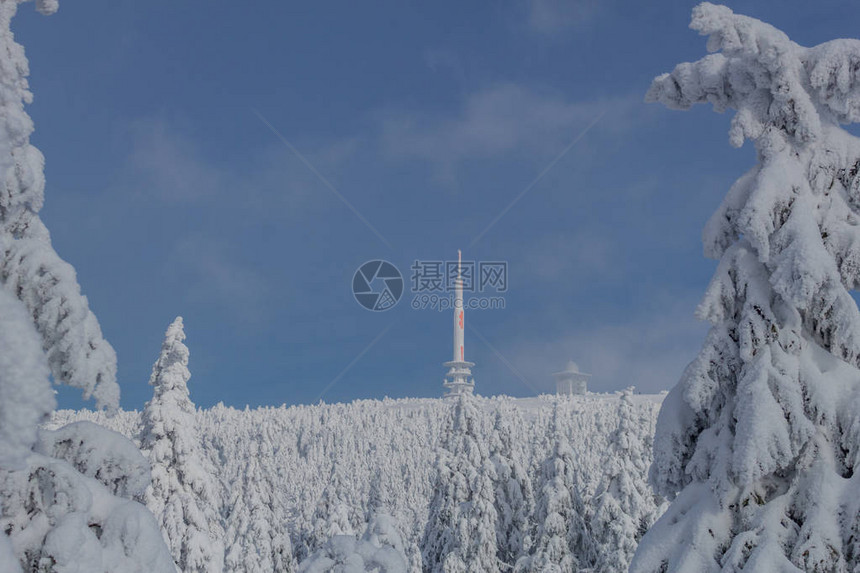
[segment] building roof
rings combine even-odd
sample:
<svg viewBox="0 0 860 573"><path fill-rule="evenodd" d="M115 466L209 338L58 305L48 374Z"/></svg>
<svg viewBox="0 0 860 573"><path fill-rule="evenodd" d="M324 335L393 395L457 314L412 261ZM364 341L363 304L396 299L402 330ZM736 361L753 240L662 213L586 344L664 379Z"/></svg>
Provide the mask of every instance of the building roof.
<svg viewBox="0 0 860 573"><path fill-rule="evenodd" d="M563 370L552 375L559 379L569 378L590 377L591 375L580 371L578 366L573 360L569 360L564 370Z"/></svg>

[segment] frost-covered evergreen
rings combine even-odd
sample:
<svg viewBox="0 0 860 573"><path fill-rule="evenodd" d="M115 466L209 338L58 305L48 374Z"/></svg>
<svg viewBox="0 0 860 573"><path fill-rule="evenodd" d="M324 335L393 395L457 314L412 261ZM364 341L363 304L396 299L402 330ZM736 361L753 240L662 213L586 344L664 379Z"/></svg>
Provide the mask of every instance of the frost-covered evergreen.
<svg viewBox="0 0 860 573"><path fill-rule="evenodd" d="M173 565L152 515L141 505L129 499L141 494L149 481L148 466L130 439L85 421L68 425L56 431L36 431L55 404L41 339L25 306L0 289L0 532L0 570L13 572L86 571L90 573L112 573L117 571L144 573L172 573Z"/></svg>
<svg viewBox="0 0 860 573"><path fill-rule="evenodd" d="M521 557L516 564L516 570L522 572L562 573L589 569L595 558L593 544L586 519L585 505L581 496L574 454L568 443L559 418L559 406L555 404L553 414L554 446L549 456L542 465L538 483L539 491L535 516L537 531L531 554Z"/></svg>
<svg viewBox="0 0 860 573"><path fill-rule="evenodd" d="M363 532L376 514L389 515L402 538L409 573L418 573L423 569L421 551L434 495L436 450L442 442L453 408L449 401L436 399L359 400L351 403L236 409L220 405L194 411L202 450L226 492L223 514L227 552L225 573L288 571L295 563L290 553L290 540L298 561L304 564L312 553L302 552L302 544L313 532L318 503L331 482L334 467L342 478L340 497L348 504L348 512L360 520L351 526L356 534ZM499 411L510 430L511 461L526 470L533 481L539 498L540 474L544 462L554 451L557 434L552 412L556 407L563 422L559 427L570 449L587 515L593 511L594 495L604 474L612 436L619 424L619 396L591 394L562 399L550 396L523 399L472 397L476 448L496 452L494 429ZM74 421L92 421L130 436L138 436L141 413L124 411L109 419L102 411L56 411L47 426L52 428ZM640 442L649 443L661 396L631 395L634 412L631 427ZM493 481L493 499L499 507L498 478ZM492 555L498 571L506 570ZM643 473L635 479L646 480Z"/></svg>
<svg viewBox="0 0 860 573"><path fill-rule="evenodd" d="M377 466L374 472L372 481L369 485L368 498L365 507L365 519L369 523L376 514L387 514L391 511L390 498L390 492L386 491L390 479L381 466Z"/></svg>
<svg viewBox="0 0 860 573"><path fill-rule="evenodd" d="M360 520L356 504L350 503L347 493L347 484L341 470L336 466L331 469L331 479L318 500L313 519L313 528L307 542L308 552L316 550L332 537L339 536L353 536L360 532L357 528Z"/></svg>
<svg viewBox="0 0 860 573"><path fill-rule="evenodd" d="M89 421L73 422L53 431L41 430L36 450L44 455L66 461L83 475L101 482L114 495L128 499L142 499L151 479L150 466L147 460L130 440L119 434Z"/></svg>
<svg viewBox="0 0 860 573"><path fill-rule="evenodd" d="M500 407L496 412L490 443L490 455L495 471L495 503L497 518L496 534L498 547L497 557L500 563L512 568L519 557L523 556L530 548L532 532L531 515L534 509L534 496L528 470L519 460L514 451L511 429L511 419L517 414L513 408Z"/></svg>
<svg viewBox="0 0 860 573"><path fill-rule="evenodd" d="M358 539L352 535L336 535L326 541L299 566L298 573L407 573L409 564L404 551L404 543L393 518L388 514L371 510L371 515L362 537Z"/></svg>
<svg viewBox="0 0 860 573"><path fill-rule="evenodd" d="M119 391L115 380L116 364L114 351L102 337L98 324L80 291L73 268L59 258L51 246L50 235L38 216L44 197L43 155L28 142L34 126L23 108L32 98L27 85L28 65L22 46L16 43L10 28L19 0L0 0L0 229L0 375L0 570L46 573L50 571L101 573L126 572L169 573L175 569L151 513L130 498L140 495L149 480L149 466L128 438L89 423L73 424L55 431L37 431L55 406L49 375L57 382L82 389L85 397L112 411L118 409ZM56 0L38 0L35 7L46 15L58 9Z"/></svg>
<svg viewBox="0 0 860 573"><path fill-rule="evenodd" d="M177 566L183 573L221 572L224 549L222 543L223 534L218 513L217 491L212 479L213 470L206 466L206 461L200 450L194 406L190 399L187 383L190 378L188 367L189 351L184 343L185 337L182 318L178 316L167 329L159 357L153 367L150 383L153 388L153 397L146 405L142 413L141 447L148 455L152 468L152 482L146 493L146 503L158 520Z"/></svg>
<svg viewBox="0 0 860 573"><path fill-rule="evenodd" d="M660 493L674 500L667 512L644 537L632 565L632 572L669 571L841 571L858 569L857 464L860 450L860 313L849 292L860 284L860 141L839 126L860 120L860 40L835 40L810 48L799 46L778 29L707 2L694 9L691 28L708 37L708 50L715 53L656 78L646 98L678 110L709 101L717 111L734 109L729 142L738 147L748 138L755 146L759 163L734 184L704 231L705 254L721 261L697 313L713 325L700 353L665 400L658 422L651 479Z"/></svg>
<svg viewBox="0 0 860 573"><path fill-rule="evenodd" d="M434 493L422 548L424 570L433 573L460 573L497 572L499 568L497 561L496 515L494 489L495 473L486 444L481 438L480 417L473 397L461 394L452 405L437 457Z"/></svg>
<svg viewBox="0 0 860 573"><path fill-rule="evenodd" d="M387 513L380 511L375 511L371 515L362 537L363 540L372 544L377 547L388 547L401 557L402 563L402 567L406 569L405 545L397 526L392 516ZM396 561L393 557L391 561Z"/></svg>
<svg viewBox="0 0 860 573"><path fill-rule="evenodd" d="M272 456L258 436L243 445L246 452L239 461L244 467L241 481L234 484L227 519L228 525L226 533L227 547L224 569L229 572L255 573L286 572L292 571L295 565L290 540L285 528L286 516L278 514L275 497L285 494L278 490L272 480L266 462Z"/></svg>
<svg viewBox="0 0 860 573"><path fill-rule="evenodd" d="M658 507L657 500L646 479L650 458L638 426L641 423L632 403L632 388L623 391L619 403L618 424L610 439L610 444L605 457L605 473L594 499L594 512L590 522L592 535L596 544L597 564L595 570L601 573L611 573L627 570L641 537L652 524Z"/></svg>
<svg viewBox="0 0 860 573"><path fill-rule="evenodd" d="M57 255L51 244L50 235L38 215L44 201L44 158L39 150L30 144L29 137L35 127L23 106L32 101L32 95L28 90L28 63L22 46L15 42L10 26L20 0L0 0L0 137L0 281L5 289L23 302L34 319L55 380L83 390L85 399L93 397L98 407L118 408L119 390L116 380L116 357L113 348L103 339L98 322L88 307L87 299L81 295L74 269ZM57 10L57 0L38 0L35 5L40 12L50 14Z"/></svg>
<svg viewBox="0 0 860 573"><path fill-rule="evenodd" d="M49 372L40 342L35 333L31 321L22 305L8 294L0 290L0 467L10 470L20 469L26 466L26 459L38 441L38 425L48 417L56 404L49 380Z"/></svg>

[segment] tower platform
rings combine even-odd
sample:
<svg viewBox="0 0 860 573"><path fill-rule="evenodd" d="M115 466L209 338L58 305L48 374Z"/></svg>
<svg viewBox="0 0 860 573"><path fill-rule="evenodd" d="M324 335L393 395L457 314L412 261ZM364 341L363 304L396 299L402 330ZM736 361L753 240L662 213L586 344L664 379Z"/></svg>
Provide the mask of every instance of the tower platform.
<svg viewBox="0 0 860 573"><path fill-rule="evenodd" d="M442 364L449 369L445 376L443 384L448 390L446 396L457 396L463 394L472 394L474 389L474 381L471 377L471 368L476 364L468 361L449 361Z"/></svg>

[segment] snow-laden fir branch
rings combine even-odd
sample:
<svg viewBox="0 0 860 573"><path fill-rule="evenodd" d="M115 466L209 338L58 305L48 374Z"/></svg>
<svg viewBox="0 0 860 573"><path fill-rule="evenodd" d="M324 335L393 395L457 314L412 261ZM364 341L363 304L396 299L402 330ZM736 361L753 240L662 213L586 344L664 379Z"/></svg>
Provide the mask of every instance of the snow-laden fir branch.
<svg viewBox="0 0 860 573"><path fill-rule="evenodd" d="M645 99L683 110L697 103L711 103L716 111L735 110L729 133L732 146L753 141L759 162L734 184L704 231L705 254L721 261L697 313L713 325L702 349L664 403L658 423L651 480L659 492L675 501L642 541L631 571L842 571L860 567L855 468L860 446L860 313L849 291L860 285L860 141L839 126L860 119L860 40L836 40L811 48L801 47L772 26L705 2L694 9L691 28L708 37L708 50L715 53L655 78Z"/></svg>

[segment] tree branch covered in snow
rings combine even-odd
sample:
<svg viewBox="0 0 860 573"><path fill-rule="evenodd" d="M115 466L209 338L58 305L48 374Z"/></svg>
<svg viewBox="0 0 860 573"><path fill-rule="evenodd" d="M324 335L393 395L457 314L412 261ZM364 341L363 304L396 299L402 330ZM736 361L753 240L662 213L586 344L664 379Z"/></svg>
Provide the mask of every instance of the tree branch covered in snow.
<svg viewBox="0 0 860 573"><path fill-rule="evenodd" d="M114 350L103 337L98 323L79 287L74 269L57 255L51 244L50 235L38 215L44 200L45 177L43 173L44 157L28 140L35 127L23 107L33 100L26 81L29 71L23 47L15 41L10 26L21 0L0 0L0 101L2 112L0 119L0 281L5 289L23 302L33 318L55 380L83 390L85 398L94 398L98 407L118 408L119 390L116 380L116 358ZM47 14L57 10L57 0L37 0L37 10Z"/></svg>
<svg viewBox="0 0 860 573"><path fill-rule="evenodd" d="M23 107L32 98L27 89L27 63L22 47L15 42L9 26L19 4L18 0L0 0L0 249L0 399L0 570L13 572L170 573L175 569L151 513L130 498L141 494L149 481L149 466L128 438L85 421L52 431L38 429L56 405L50 379L83 389L86 397L94 396L98 406L116 410L119 396L115 378L115 354L102 338L96 321L79 291L73 268L58 257L51 246L49 234L37 216L44 197L43 157L28 141L33 126ZM38 0L37 9L47 14L57 10L56 0Z"/></svg>
<svg viewBox="0 0 860 573"><path fill-rule="evenodd" d="M705 2L694 9L691 28L708 37L708 50L714 53L655 78L645 99L682 110L698 103L711 103L716 111L736 110L729 132L731 145L740 146L747 138L755 144L759 163L737 181L704 230L705 254L721 261L697 313L713 325L702 349L664 403L658 423L651 478L660 493L676 500L665 515L644 538L631 571L839 570L859 566L856 535L858 516L850 491L860 444L855 430L860 409L860 313L849 291L860 285L860 174L860 141L838 126L858 119L860 40L834 40L809 49L798 45L774 27Z"/></svg>
<svg viewBox="0 0 860 573"><path fill-rule="evenodd" d="M4 291L0 291L0 467L13 469L21 467L37 442L37 428L55 408L55 400L48 378L49 372L39 338L23 305Z"/></svg>
<svg viewBox="0 0 860 573"><path fill-rule="evenodd" d="M144 507L129 498L143 492L149 480L149 466L128 438L87 422L71 424L56 431L38 431L38 426L53 409L54 399L40 339L24 306L0 289L0 531L0 568L4 571L85 571L93 573L112 573L116 571L169 573L173 567L154 520Z"/></svg>

